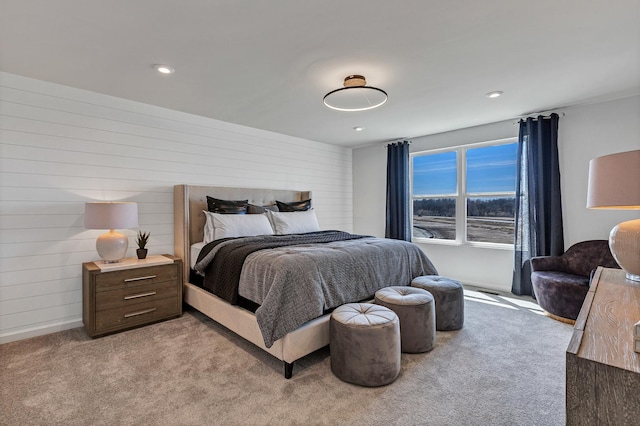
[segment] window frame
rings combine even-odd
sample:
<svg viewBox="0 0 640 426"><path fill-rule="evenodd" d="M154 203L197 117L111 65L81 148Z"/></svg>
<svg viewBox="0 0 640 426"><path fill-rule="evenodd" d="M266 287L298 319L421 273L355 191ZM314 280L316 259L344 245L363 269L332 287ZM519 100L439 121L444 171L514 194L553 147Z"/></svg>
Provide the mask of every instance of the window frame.
<svg viewBox="0 0 640 426"><path fill-rule="evenodd" d="M498 249L513 249L513 244L489 242L467 241L467 199L472 198L488 198L515 197L515 187L513 191L491 192L467 192L467 172L466 168L467 158L467 151L471 149L509 144L518 142L518 137L510 137L501 139L442 148L432 149L410 153L410 209L412 238L414 242L423 243L453 245L462 245ZM445 152L456 152L456 194L440 194L432 196L413 196L413 158L425 155L439 154ZM455 222L455 228L456 236L455 240L415 237L413 235L413 222L414 218L413 209L415 200L433 198L454 198L456 207Z"/></svg>

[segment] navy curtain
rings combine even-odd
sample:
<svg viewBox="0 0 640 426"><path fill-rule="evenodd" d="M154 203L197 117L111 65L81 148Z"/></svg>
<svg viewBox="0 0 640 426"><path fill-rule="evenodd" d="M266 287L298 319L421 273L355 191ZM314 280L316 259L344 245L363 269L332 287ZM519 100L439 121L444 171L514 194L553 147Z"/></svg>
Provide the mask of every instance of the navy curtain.
<svg viewBox="0 0 640 426"><path fill-rule="evenodd" d="M410 194L409 189L410 185L409 180L409 141L401 141L403 142L392 143L387 146L387 178L386 201L386 218L385 237L388 238L411 241Z"/></svg>
<svg viewBox="0 0 640 426"><path fill-rule="evenodd" d="M564 251L560 182L557 139L558 139L558 114L552 114L548 117L539 116L520 121L516 192L515 245L515 257L512 290L513 294L534 296L531 283L530 259L535 256L552 255L561 255Z"/></svg>

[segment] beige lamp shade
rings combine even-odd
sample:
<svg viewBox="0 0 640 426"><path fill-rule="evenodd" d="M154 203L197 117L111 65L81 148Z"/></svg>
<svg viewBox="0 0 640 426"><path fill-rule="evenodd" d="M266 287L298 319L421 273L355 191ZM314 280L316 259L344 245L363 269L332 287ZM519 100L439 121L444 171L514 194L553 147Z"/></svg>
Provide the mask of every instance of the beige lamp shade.
<svg viewBox="0 0 640 426"><path fill-rule="evenodd" d="M128 246L128 237L124 234L114 231L117 229L134 228L138 226L138 214L137 203L131 202L91 202L85 204L84 226L88 229L108 229L110 231L100 236L96 242L96 250L105 263L113 263L118 262L125 256Z"/></svg>
<svg viewBox="0 0 640 426"><path fill-rule="evenodd" d="M602 209L629 210L640 209L640 150L636 150L608 155L591 160L589 164L589 175L587 201L587 208ZM609 238L609 244L615 259L626 273L627 279L640 281L640 219L620 223L612 229Z"/></svg>
<svg viewBox="0 0 640 426"><path fill-rule="evenodd" d="M134 228L138 226L138 214L137 203L133 202L90 202L85 204L84 225L86 229L123 229Z"/></svg>
<svg viewBox="0 0 640 426"><path fill-rule="evenodd" d="M636 150L608 155L591 160L589 164L589 175L587 208L617 209L640 209L640 150Z"/></svg>

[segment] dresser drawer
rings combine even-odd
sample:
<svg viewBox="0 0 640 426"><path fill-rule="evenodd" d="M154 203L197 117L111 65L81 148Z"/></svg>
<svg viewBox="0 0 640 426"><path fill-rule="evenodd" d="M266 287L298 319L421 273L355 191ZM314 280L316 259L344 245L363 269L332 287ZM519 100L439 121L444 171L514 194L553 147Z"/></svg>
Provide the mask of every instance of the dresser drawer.
<svg viewBox="0 0 640 426"><path fill-rule="evenodd" d="M110 270L103 270L99 264L93 262L83 263L83 322L88 335L92 337L100 336L180 316L182 312L182 260L171 255L149 257L146 264L135 258L124 259L121 265L112 266ZM164 263L169 259L174 263Z"/></svg>
<svg viewBox="0 0 640 426"><path fill-rule="evenodd" d="M122 288L118 288L113 290L96 293L95 305L97 311L134 305L145 302L152 301L169 297L176 297L178 293L178 288L177 281L168 281L156 284L148 284Z"/></svg>
<svg viewBox="0 0 640 426"><path fill-rule="evenodd" d="M176 264L163 265L139 268L127 270L108 272L100 274L95 277L97 292L112 290L118 288L123 288L176 280L178 273L178 269Z"/></svg>
<svg viewBox="0 0 640 426"><path fill-rule="evenodd" d="M124 327L147 323L166 318L173 315L178 316L180 313L180 301L174 297L139 303L134 305L100 311L96 312L96 319L95 326L97 332L105 332L113 328L119 329Z"/></svg>

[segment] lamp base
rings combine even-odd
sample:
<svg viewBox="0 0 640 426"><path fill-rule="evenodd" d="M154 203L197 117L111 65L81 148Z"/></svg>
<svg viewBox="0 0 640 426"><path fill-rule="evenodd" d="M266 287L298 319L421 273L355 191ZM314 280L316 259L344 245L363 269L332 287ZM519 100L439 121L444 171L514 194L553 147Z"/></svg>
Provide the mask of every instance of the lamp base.
<svg viewBox="0 0 640 426"><path fill-rule="evenodd" d="M609 243L613 256L620 266L626 273L626 279L640 282L640 219L620 223L613 228L610 234Z"/></svg>
<svg viewBox="0 0 640 426"><path fill-rule="evenodd" d="M117 263L125 256L128 248L128 237L124 234L111 230L110 231L100 236L96 242L96 249L99 255L105 263Z"/></svg>

